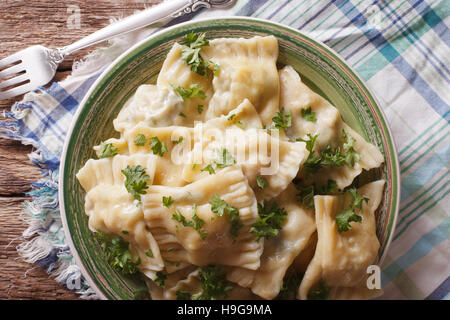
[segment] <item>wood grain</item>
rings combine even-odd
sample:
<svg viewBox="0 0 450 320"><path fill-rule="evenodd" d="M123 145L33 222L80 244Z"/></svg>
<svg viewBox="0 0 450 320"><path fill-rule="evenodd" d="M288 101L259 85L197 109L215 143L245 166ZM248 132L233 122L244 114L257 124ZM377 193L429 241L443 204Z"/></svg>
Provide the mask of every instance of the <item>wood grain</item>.
<svg viewBox="0 0 450 320"><path fill-rule="evenodd" d="M68 1L32 0L27 1L5 0L0 0L0 59L31 45L39 44L52 48L67 45L109 24L111 18L119 19L132 14L137 10L141 10L163 1L161 0L133 1L120 0L108 1L88 1L72 0ZM27 199L25 195L31 188L30 182L38 180L40 176L39 170L31 165L27 155L34 150L31 146L24 146L19 141L0 139L0 299L78 299L77 295L49 277L45 271L20 259L15 248L21 242L20 237L27 226L20 218L23 202ZM63 79L71 73L73 62L80 59L94 48L88 48L68 57L59 67L54 80L58 81ZM81 29L69 29L66 24L69 16L68 7L75 5L81 9ZM14 102L20 101L21 97L0 102L0 113L4 110L8 110Z"/></svg>

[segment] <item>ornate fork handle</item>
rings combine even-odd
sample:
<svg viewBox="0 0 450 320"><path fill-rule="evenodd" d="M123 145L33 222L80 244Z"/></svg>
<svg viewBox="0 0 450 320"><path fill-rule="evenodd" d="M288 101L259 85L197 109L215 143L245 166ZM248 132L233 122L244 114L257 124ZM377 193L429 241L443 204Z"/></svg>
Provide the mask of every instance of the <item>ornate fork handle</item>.
<svg viewBox="0 0 450 320"><path fill-rule="evenodd" d="M212 6L217 8L226 7L230 5L230 4L235 1L225 0L189 0L189 3L188 3L182 8L170 16L174 18L182 16L190 13L195 12L202 8L206 8L208 9L212 7Z"/></svg>
<svg viewBox="0 0 450 320"><path fill-rule="evenodd" d="M209 9L211 5L209 0L190 0L188 4L187 4L182 8L178 11L172 14L171 17L176 18L192 12L195 12L201 8L205 7Z"/></svg>

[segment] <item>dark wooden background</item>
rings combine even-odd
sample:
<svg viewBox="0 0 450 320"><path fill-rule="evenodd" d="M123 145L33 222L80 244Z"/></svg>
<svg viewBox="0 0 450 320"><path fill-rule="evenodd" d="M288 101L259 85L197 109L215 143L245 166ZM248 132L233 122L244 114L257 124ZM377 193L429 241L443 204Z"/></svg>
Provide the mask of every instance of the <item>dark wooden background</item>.
<svg viewBox="0 0 450 320"><path fill-rule="evenodd" d="M0 0L0 59L31 45L39 44L52 48L66 45L109 24L109 19L113 17L120 18L130 15L136 10L140 10L158 3L163 0L150 0L130 1L122 0L106 1L92 0L88 1L70 0L66 1L42 0ZM30 182L39 179L40 175L38 170L31 165L27 155L32 151L32 147L23 145L19 142L0 138L0 299L77 299L77 295L55 281L49 277L44 270L24 262L17 254L16 247L21 242L20 237L27 226L20 218L23 202L27 199L25 193L31 189ZM61 80L71 73L71 68L74 60L78 60L94 48L88 48L69 57L61 64L54 80ZM71 4L79 7L81 11L81 29L69 29L66 24L70 14L66 11ZM0 102L0 113L9 109L14 102L20 101L21 97Z"/></svg>

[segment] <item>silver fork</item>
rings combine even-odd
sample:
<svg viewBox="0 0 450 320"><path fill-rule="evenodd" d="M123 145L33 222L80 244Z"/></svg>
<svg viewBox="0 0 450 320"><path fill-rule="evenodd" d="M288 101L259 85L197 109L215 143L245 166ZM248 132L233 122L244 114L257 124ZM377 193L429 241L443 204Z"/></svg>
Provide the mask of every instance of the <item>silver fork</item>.
<svg viewBox="0 0 450 320"><path fill-rule="evenodd" d="M149 9L140 12L102 29L70 45L61 48L51 49L38 45L27 48L1 60L0 61L0 100L8 99L30 91L37 87L47 84L54 76L58 66L64 59L68 55L83 48L102 42L111 38L140 28L169 17L175 18L188 13L194 12L203 7L209 8L213 7L220 8L224 8L233 5L236 0L170 0Z"/></svg>

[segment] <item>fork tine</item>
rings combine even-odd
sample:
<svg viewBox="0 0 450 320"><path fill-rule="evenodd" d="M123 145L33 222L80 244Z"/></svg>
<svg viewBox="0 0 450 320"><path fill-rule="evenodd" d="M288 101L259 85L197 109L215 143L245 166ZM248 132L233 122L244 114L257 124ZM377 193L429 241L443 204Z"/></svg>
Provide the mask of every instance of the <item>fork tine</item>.
<svg viewBox="0 0 450 320"><path fill-rule="evenodd" d="M15 53L5 58L0 60L0 69L5 67L9 65L14 63L15 62L20 61L21 59L18 53Z"/></svg>
<svg viewBox="0 0 450 320"><path fill-rule="evenodd" d="M31 84L29 83L28 83L15 88L10 89L6 91L0 92L0 100L3 100L8 99L13 97L18 96L22 94L32 90L33 88Z"/></svg>
<svg viewBox="0 0 450 320"><path fill-rule="evenodd" d="M0 81L0 89L3 88L17 84L18 84L29 79L27 74L23 74L21 75L20 75L4 81Z"/></svg>
<svg viewBox="0 0 450 320"><path fill-rule="evenodd" d="M23 65L22 64L18 64L11 67L3 70L4 71L0 71L0 79L1 79L8 76L13 75L17 73L25 70Z"/></svg>

